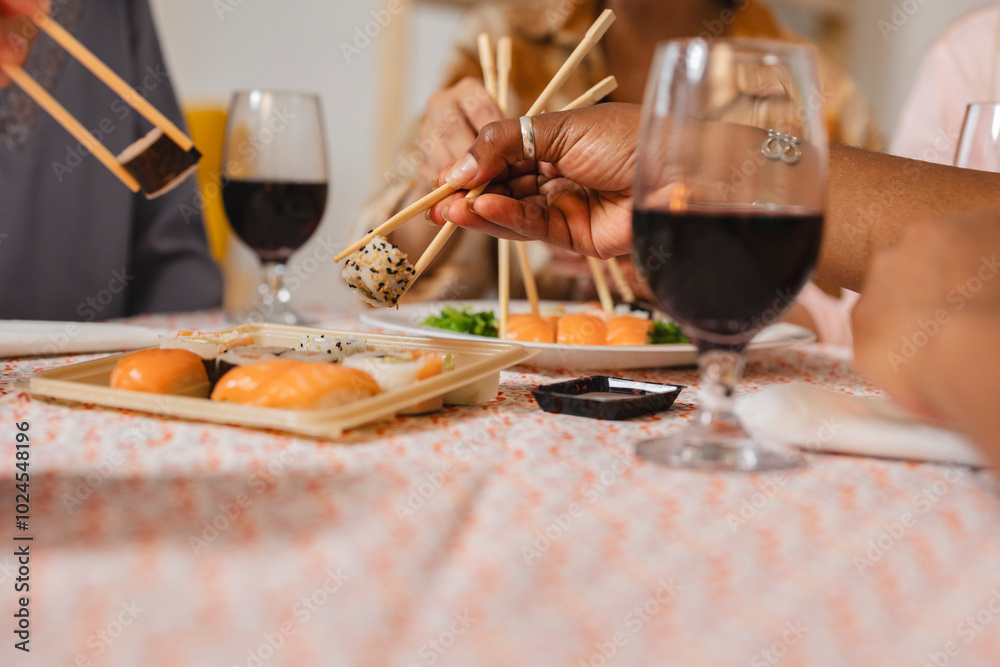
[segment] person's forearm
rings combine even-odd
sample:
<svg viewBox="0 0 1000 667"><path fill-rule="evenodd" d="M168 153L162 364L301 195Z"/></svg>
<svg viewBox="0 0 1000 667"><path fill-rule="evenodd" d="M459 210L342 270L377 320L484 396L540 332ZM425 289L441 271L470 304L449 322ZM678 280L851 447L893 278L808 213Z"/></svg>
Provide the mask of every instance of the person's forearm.
<svg viewBox="0 0 1000 667"><path fill-rule="evenodd" d="M1000 211L1000 174L961 169L913 160L837 145L831 145L826 224L824 240L816 273L819 277L846 288L859 290L875 253L896 243L905 227L915 218L937 213L976 210Z"/></svg>

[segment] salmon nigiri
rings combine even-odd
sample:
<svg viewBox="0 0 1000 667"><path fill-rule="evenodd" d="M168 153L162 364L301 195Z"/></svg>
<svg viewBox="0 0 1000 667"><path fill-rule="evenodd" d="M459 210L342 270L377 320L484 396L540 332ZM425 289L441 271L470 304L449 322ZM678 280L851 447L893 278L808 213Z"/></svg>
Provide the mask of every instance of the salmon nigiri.
<svg viewBox="0 0 1000 667"><path fill-rule="evenodd" d="M211 399L261 407L288 409L304 409L332 407L380 393L380 388L373 378L365 372L333 363L315 363L276 359L233 369L221 379L212 394Z"/></svg>
<svg viewBox="0 0 1000 667"><path fill-rule="evenodd" d="M149 349L130 354L117 362L111 374L109 384L113 388L160 394L173 394L203 397L208 396L209 380L200 356L188 351L177 349Z"/></svg>
<svg viewBox="0 0 1000 667"><path fill-rule="evenodd" d="M606 344L610 346L635 346L648 344L648 335L653 325L650 319L628 315L612 317L607 323L607 331Z"/></svg>
<svg viewBox="0 0 1000 667"><path fill-rule="evenodd" d="M565 314L559 321L557 331L557 343L575 345L606 345L607 330L604 321L595 316L583 313Z"/></svg>
<svg viewBox="0 0 1000 667"><path fill-rule="evenodd" d="M547 320L540 316L532 314L514 314L509 316L507 328L506 339L521 342L546 343L554 343L556 339L555 327Z"/></svg>

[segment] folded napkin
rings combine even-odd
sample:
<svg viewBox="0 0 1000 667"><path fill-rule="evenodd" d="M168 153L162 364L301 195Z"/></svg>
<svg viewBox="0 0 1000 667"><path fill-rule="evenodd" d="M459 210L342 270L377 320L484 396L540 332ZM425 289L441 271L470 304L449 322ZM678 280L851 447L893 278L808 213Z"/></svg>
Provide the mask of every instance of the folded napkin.
<svg viewBox="0 0 1000 667"><path fill-rule="evenodd" d="M0 358L129 350L159 345L159 337L156 332L143 327L123 324L9 320L0 320Z"/></svg>
<svg viewBox="0 0 1000 667"><path fill-rule="evenodd" d="M986 458L964 437L952 431L924 423L886 399L868 398L845 395L802 383L793 383L769 388L741 399L738 403L737 412L744 425L755 437L805 449L853 455L954 463L977 466L987 466Z"/></svg>

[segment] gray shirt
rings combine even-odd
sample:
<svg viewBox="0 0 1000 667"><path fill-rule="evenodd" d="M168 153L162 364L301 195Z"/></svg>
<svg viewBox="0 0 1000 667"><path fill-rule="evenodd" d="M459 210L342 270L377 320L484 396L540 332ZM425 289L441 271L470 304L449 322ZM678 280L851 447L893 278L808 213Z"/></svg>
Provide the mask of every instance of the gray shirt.
<svg viewBox="0 0 1000 667"><path fill-rule="evenodd" d="M209 254L194 178L152 202L131 192L58 124L14 86L0 92L0 318L79 320L98 320L150 312L166 312L219 306L222 287L220 271ZM91 50L174 122L181 124L181 115L166 71L147 0L52 0L54 18L63 23ZM115 155L148 132L152 126L42 33L35 44L25 68Z"/></svg>

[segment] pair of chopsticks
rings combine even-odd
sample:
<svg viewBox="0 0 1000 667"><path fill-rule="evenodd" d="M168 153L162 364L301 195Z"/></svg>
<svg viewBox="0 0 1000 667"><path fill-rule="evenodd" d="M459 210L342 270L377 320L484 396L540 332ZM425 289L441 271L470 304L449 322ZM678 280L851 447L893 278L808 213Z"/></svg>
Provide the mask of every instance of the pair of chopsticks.
<svg viewBox="0 0 1000 667"><path fill-rule="evenodd" d="M484 33L479 36L478 42L480 57L486 88L496 102L504 118L510 117L509 100L509 82L512 63L512 42L509 36L498 39L498 44L495 73L490 43L488 34ZM500 338L505 339L508 327L510 294L510 240L500 239L498 243L498 286L500 306L499 325ZM537 287L529 262L525 243L517 241L516 246L523 281L534 313L539 313ZM414 280L418 277L456 230L454 223L447 223L437 235L415 268ZM484 184L467 193L466 198L473 201L484 191L488 184Z"/></svg>
<svg viewBox="0 0 1000 667"><path fill-rule="evenodd" d="M604 11L588 30L586 35L525 115L533 116L542 112L555 94L590 51L601 39L615 19L614 12L609 9ZM386 236L410 220L429 209L458 190L445 184L402 210L375 229L337 255L333 261L339 262L366 245L376 236ZM569 110L593 104L618 87L614 77L608 77L562 110ZM445 225L414 268L416 277L430 262L454 231L454 226ZM485 190L485 185L477 189Z"/></svg>
<svg viewBox="0 0 1000 667"><path fill-rule="evenodd" d="M478 43L485 84L489 93L497 103L503 118L509 118L509 98L510 76L512 65L512 41L509 36L501 37L497 45L496 71L493 71L494 64L488 34L484 33L479 36ZM499 335L501 339L505 339L508 326L510 291L510 240L500 239L498 243L498 287L500 304ZM455 231L456 225L448 223L435 237L435 241L439 240L438 249L431 253L425 251L415 268L414 278L418 277ZM466 199L473 201L484 192L488 184L484 184L467 193ZM533 283L535 279L529 268L522 265L522 270L527 278Z"/></svg>
<svg viewBox="0 0 1000 667"><path fill-rule="evenodd" d="M184 151L190 151L194 143L178 127L146 100L58 23L40 10L30 17L32 21L101 81L119 95L129 105L166 135ZM74 117L19 65L0 64L5 74L31 97L131 190L137 193L141 188L139 182L126 170L115 156L106 148Z"/></svg>
<svg viewBox="0 0 1000 667"><path fill-rule="evenodd" d="M608 268L617 289L626 303L635 304L637 300L635 294L626 279L617 258L612 257L604 261L591 257L586 257L603 312L611 315L614 311L614 301L607 281L604 274L604 267Z"/></svg>

